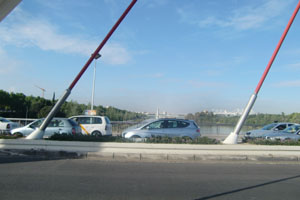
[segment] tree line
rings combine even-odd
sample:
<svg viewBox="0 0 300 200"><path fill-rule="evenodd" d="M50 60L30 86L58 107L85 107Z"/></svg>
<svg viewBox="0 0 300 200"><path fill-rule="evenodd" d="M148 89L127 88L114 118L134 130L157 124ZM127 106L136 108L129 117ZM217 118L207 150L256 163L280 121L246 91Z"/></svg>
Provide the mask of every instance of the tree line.
<svg viewBox="0 0 300 200"><path fill-rule="evenodd" d="M41 118L46 116L50 111L57 101L53 98L52 100L46 99L41 97L27 96L22 93L10 93L0 89L0 116L8 118ZM145 118L144 114L123 110L117 108L111 107L104 107L100 105L98 106L94 106L94 111L95 109L98 115L108 116L112 121L123 121L140 119ZM60 110L56 115L56 117L68 117L76 115L80 115L84 113L84 111L90 109L90 105L80 104L75 101L66 102L62 106Z"/></svg>
<svg viewBox="0 0 300 200"><path fill-rule="evenodd" d="M255 114L249 115L246 121L245 120L245 125L250 126L262 126L271 123L276 122L274 121L283 122L300 123L300 113L294 113L287 115L283 113L279 114L264 114L258 113L260 114ZM210 124L213 125L217 124L226 125L235 125L238 121L240 117L241 116L235 116L217 115L211 112L198 112L194 114L190 113L186 115L186 119L194 120L198 125L204 124L206 125Z"/></svg>

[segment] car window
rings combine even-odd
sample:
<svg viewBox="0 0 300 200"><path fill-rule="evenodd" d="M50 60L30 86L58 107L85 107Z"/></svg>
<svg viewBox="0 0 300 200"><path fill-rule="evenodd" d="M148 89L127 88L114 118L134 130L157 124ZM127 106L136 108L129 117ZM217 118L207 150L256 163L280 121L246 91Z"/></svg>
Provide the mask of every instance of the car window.
<svg viewBox="0 0 300 200"><path fill-rule="evenodd" d="M110 121L108 117L105 117L106 124L110 124Z"/></svg>
<svg viewBox="0 0 300 200"><path fill-rule="evenodd" d="M178 125L178 128L184 128L190 125L189 124L188 122L181 121L177 121ZM196 127L197 127L197 126L196 125Z"/></svg>
<svg viewBox="0 0 300 200"><path fill-rule="evenodd" d="M42 120L38 120L34 122L29 126L36 127L40 127L40 126L42 122Z"/></svg>
<svg viewBox="0 0 300 200"><path fill-rule="evenodd" d="M159 120L161 121L156 121L150 124L145 127L147 130L147 128L150 129L154 129L165 128L165 124L163 120Z"/></svg>
<svg viewBox="0 0 300 200"><path fill-rule="evenodd" d="M177 121L173 120L167 120L167 128L177 128L178 126L178 125Z"/></svg>
<svg viewBox="0 0 300 200"><path fill-rule="evenodd" d="M278 130L283 130L287 127L286 124L282 124L276 127Z"/></svg>
<svg viewBox="0 0 300 200"><path fill-rule="evenodd" d="M78 118L78 123L83 124L91 124L91 119L93 118L89 117L82 117Z"/></svg>
<svg viewBox="0 0 300 200"><path fill-rule="evenodd" d="M284 132L289 133L293 133L297 132L300 128L300 126L291 126L287 128L284 130Z"/></svg>
<svg viewBox="0 0 300 200"><path fill-rule="evenodd" d="M94 117L93 120L93 124L102 124L102 119L98 117Z"/></svg>
<svg viewBox="0 0 300 200"><path fill-rule="evenodd" d="M53 120L49 123L48 127L64 127L64 122L61 120Z"/></svg>
<svg viewBox="0 0 300 200"><path fill-rule="evenodd" d="M275 125L276 127L276 123L271 123L273 124L269 124L263 127L262 130L271 130Z"/></svg>

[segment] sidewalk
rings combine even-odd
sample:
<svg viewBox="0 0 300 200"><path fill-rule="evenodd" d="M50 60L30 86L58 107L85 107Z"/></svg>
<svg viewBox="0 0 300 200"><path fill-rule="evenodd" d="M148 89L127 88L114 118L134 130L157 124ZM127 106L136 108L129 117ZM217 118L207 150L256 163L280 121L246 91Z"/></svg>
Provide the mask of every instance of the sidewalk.
<svg viewBox="0 0 300 200"><path fill-rule="evenodd" d="M43 153L48 157L63 155L63 156L70 155L73 157L91 159L106 159L146 161L210 161L251 161L286 162L295 162L300 164L300 146L278 146L256 145L243 144L233 145L200 145L178 144L165 144L131 143L120 143L80 142L60 141L38 140L12 139L0 139L0 150L6 150L10 151L15 150L20 153L25 152L34 152L31 154Z"/></svg>

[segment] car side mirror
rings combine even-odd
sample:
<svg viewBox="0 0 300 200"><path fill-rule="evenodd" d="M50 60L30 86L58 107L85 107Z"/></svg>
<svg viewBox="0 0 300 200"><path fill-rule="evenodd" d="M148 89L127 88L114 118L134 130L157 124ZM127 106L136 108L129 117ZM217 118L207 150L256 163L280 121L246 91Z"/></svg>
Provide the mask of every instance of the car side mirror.
<svg viewBox="0 0 300 200"><path fill-rule="evenodd" d="M276 128L273 130L277 131L280 129Z"/></svg>

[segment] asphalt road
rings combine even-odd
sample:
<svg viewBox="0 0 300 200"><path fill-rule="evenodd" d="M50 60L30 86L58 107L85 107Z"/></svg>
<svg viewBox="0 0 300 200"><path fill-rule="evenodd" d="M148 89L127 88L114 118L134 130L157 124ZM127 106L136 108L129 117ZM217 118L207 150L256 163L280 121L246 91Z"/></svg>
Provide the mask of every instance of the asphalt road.
<svg viewBox="0 0 300 200"><path fill-rule="evenodd" d="M270 199L274 200L279 199L300 199L300 165L282 164L225 163L218 162L212 163L154 163L86 160L82 159L74 160L28 161L13 159L6 163L2 162L0 165L0 199L6 200L15 199L29 200L38 199L48 200L53 199L57 200L64 199L119 199L221 199Z"/></svg>

